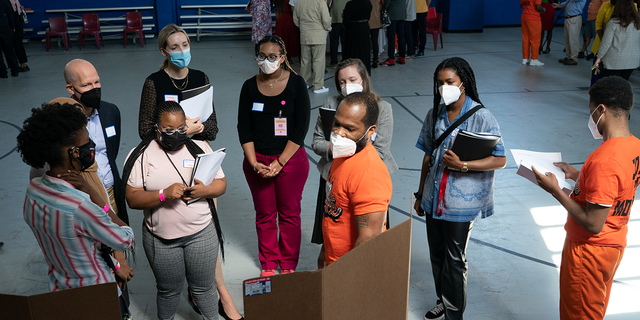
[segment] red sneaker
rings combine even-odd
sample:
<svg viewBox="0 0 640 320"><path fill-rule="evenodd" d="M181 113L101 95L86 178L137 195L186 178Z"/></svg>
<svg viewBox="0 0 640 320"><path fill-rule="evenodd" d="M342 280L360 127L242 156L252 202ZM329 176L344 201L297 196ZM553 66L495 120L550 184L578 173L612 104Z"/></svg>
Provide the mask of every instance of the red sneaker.
<svg viewBox="0 0 640 320"><path fill-rule="evenodd" d="M398 64L405 64L405 58L401 57L399 57L397 61Z"/></svg>
<svg viewBox="0 0 640 320"><path fill-rule="evenodd" d="M281 272L281 274L290 274L294 272L294 270L292 269L282 269Z"/></svg>
<svg viewBox="0 0 640 320"><path fill-rule="evenodd" d="M262 270L261 273L261 277L268 277L273 276L275 275L275 271L274 269L270 269L268 270Z"/></svg>
<svg viewBox="0 0 640 320"><path fill-rule="evenodd" d="M393 66L395 65L395 61L392 59L390 58L380 63L380 65L387 66Z"/></svg>

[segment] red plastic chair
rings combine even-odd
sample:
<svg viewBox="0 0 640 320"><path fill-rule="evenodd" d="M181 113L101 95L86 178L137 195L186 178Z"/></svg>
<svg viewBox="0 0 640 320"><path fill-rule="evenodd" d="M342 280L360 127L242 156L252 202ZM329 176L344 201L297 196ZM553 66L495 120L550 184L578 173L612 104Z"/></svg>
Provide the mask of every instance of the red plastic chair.
<svg viewBox="0 0 640 320"><path fill-rule="evenodd" d="M126 15L126 27L123 32L123 37L124 45L125 49L127 45L127 33L137 33L139 37L141 46L142 48L146 42L143 31L142 17L140 12L127 12Z"/></svg>
<svg viewBox="0 0 640 320"><path fill-rule="evenodd" d="M427 14L426 19L431 19L436 18L436 8L434 7L430 7L432 8L428 8L428 10Z"/></svg>
<svg viewBox="0 0 640 320"><path fill-rule="evenodd" d="M48 52L51 47L50 36L62 36L63 41L65 46L65 51L68 51L71 46L69 35L67 29L66 19L63 17L52 17L48 19L49 23L49 28L50 30L46 32L46 51Z"/></svg>
<svg viewBox="0 0 640 320"><path fill-rule="evenodd" d="M100 50L100 41L102 41L102 46L104 46L104 43L100 29L100 24L98 14L83 14L82 20L83 22L83 30L79 31L80 49L85 46L84 39L84 35L94 35L98 49Z"/></svg>
<svg viewBox="0 0 640 320"><path fill-rule="evenodd" d="M437 38L438 34L440 36L441 48L443 48L442 33L442 15L441 13L437 13L435 18L429 19L427 19L426 26L426 32L427 34L431 34L433 35L434 47L434 51L438 50L437 49ZM431 7L430 10L431 12Z"/></svg>

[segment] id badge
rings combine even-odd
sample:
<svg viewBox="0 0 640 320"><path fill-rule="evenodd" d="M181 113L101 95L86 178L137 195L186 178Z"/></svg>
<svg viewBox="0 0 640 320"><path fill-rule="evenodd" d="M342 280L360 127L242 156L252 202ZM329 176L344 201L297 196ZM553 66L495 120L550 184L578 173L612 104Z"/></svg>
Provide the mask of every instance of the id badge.
<svg viewBox="0 0 640 320"><path fill-rule="evenodd" d="M277 136L287 136L287 118L281 118L277 117L275 118L274 119L274 128L275 130L274 135Z"/></svg>

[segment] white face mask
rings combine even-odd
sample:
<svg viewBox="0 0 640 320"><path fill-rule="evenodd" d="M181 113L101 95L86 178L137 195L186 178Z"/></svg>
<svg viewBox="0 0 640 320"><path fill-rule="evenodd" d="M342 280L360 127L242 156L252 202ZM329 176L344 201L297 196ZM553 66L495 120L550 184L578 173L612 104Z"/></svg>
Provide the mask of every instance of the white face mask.
<svg viewBox="0 0 640 320"><path fill-rule="evenodd" d="M345 157L349 157L355 154L357 147L357 143L364 138L371 127L369 127L365 132L362 137L360 137L356 142L350 139L339 135L334 132L331 132L331 138L332 154L334 159Z"/></svg>
<svg viewBox="0 0 640 320"><path fill-rule="evenodd" d="M361 83L347 83L343 86L341 88L341 94L345 97L350 94L352 93L359 92L363 92L362 80Z"/></svg>
<svg viewBox="0 0 640 320"><path fill-rule="evenodd" d="M594 122L592 116L595 111L597 111L600 106L600 105L590 114L588 122L588 127L594 139L603 139L603 137L598 130L597 125L599 122L603 114L598 118L598 123Z"/></svg>
<svg viewBox="0 0 640 320"><path fill-rule="evenodd" d="M449 105L457 101L463 92L460 90L461 83L460 86L445 85L440 86L438 89L441 96L444 101L445 105Z"/></svg>
<svg viewBox="0 0 640 320"><path fill-rule="evenodd" d="M265 59L264 61L258 61L258 65L262 72L266 74L271 74L278 70L279 68L279 60L277 60L273 62L269 62L269 61Z"/></svg>

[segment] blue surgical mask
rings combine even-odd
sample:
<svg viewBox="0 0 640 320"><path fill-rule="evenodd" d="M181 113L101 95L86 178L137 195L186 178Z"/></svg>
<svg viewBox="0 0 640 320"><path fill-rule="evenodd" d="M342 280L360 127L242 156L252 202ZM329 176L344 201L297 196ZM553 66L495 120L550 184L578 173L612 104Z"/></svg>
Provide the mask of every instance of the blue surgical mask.
<svg viewBox="0 0 640 320"><path fill-rule="evenodd" d="M188 48L182 51L175 51L169 52L171 58L171 62L177 67L180 69L184 69L185 68L189 65L191 58L190 52L190 48Z"/></svg>

